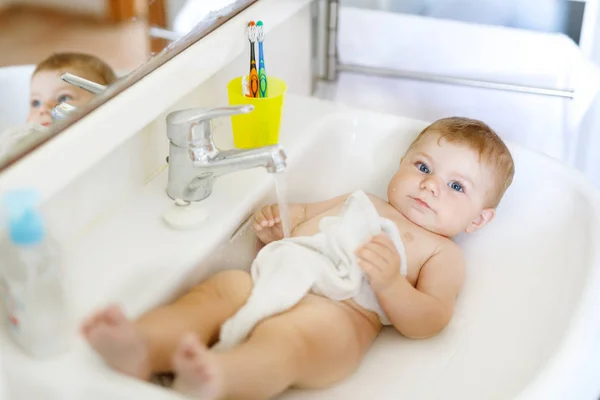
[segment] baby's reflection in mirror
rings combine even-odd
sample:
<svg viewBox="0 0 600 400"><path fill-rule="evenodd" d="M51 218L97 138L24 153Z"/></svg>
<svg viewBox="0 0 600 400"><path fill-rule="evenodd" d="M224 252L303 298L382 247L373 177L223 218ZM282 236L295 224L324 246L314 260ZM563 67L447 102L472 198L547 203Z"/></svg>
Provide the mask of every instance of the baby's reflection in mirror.
<svg viewBox="0 0 600 400"><path fill-rule="evenodd" d="M31 78L29 113L27 119L28 123L33 122L48 127L52 122L50 112L54 106L62 102L67 102L70 106L79 107L87 103L94 97L93 93L70 84L61 79L62 74L68 72L86 79L106 86L117 80L116 75L110 66L96 56L82 53L57 53L49 57L38 64Z"/></svg>
<svg viewBox="0 0 600 400"><path fill-rule="evenodd" d="M12 127L0 133L0 160L8 155L17 153L35 143L52 123L51 110L58 104L64 102L74 107L81 107L92 99L96 94L61 80L61 75L67 72L107 87L118 79L111 67L99 58L90 54L70 52L65 52L54 54L40 62L36 67L31 77L28 115L24 124Z"/></svg>

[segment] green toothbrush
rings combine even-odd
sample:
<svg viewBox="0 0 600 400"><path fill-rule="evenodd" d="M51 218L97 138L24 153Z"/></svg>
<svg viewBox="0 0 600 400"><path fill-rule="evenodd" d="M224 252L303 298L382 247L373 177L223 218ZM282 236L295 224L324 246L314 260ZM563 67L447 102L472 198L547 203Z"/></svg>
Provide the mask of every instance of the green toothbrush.
<svg viewBox="0 0 600 400"><path fill-rule="evenodd" d="M264 34L263 22L259 20L256 24L258 35L259 59L259 97L266 98L267 96L267 91L268 83L265 65L263 48Z"/></svg>

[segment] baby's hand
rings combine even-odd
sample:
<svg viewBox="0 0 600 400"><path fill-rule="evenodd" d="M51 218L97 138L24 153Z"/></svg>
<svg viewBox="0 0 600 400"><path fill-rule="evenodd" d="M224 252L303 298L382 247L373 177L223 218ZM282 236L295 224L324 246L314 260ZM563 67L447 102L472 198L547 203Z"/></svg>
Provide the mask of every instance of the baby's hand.
<svg viewBox="0 0 600 400"><path fill-rule="evenodd" d="M396 248L392 242L385 234L381 234L372 238L370 242L367 243L357 250L358 263L367 276L371 287L376 293L385 289L394 282L395 279L399 274L401 260Z"/></svg>
<svg viewBox="0 0 600 400"><path fill-rule="evenodd" d="M279 208L277 204L265 206L254 214L254 219L253 228L258 238L265 244L282 239L284 235L279 212Z"/></svg>

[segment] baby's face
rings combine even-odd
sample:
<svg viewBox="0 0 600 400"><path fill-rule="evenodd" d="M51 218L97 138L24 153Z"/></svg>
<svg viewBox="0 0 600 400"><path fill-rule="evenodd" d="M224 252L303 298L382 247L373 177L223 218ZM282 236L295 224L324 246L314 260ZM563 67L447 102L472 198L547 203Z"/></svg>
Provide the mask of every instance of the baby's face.
<svg viewBox="0 0 600 400"><path fill-rule="evenodd" d="M83 105L90 101L94 96L94 94L63 81L60 77L64 71L56 71L44 70L38 72L32 77L30 88L30 103L29 114L27 118L27 122L36 122L45 126L49 126L52 122L50 114L51 109L59 103L66 102L74 107L78 107ZM74 71L68 71L88 79L90 79Z"/></svg>
<svg viewBox="0 0 600 400"><path fill-rule="evenodd" d="M390 182L388 189L388 198L390 203L412 222L430 231L450 238L464 231L471 232L483 226L494 217L494 209L485 209L486 196L492 188L492 171L479 161L479 154L468 147L450 143L443 139L439 141L440 135L431 133L421 139L403 158L399 169Z"/></svg>

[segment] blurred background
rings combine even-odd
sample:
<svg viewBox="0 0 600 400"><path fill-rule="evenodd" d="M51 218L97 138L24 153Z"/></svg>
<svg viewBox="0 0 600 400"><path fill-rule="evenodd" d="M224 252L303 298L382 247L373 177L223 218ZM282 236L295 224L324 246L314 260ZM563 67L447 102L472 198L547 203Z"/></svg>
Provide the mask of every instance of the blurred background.
<svg viewBox="0 0 600 400"><path fill-rule="evenodd" d="M430 121L450 115L468 116L486 121L506 139L557 158L581 170L600 187L600 169L595 161L600 158L600 142L597 135L600 110L600 41L598 0L339 0L334 25L335 39L330 37L320 54L335 54L335 61L326 55L322 73L328 78L317 83L316 96L355 106Z"/></svg>
<svg viewBox="0 0 600 400"><path fill-rule="evenodd" d="M461 21L503 26L549 32L562 32L578 43L586 4L586 0L481 0L477 1L471 0L342 0L341 5L355 7L441 18L446 18Z"/></svg>
<svg viewBox="0 0 600 400"><path fill-rule="evenodd" d="M121 71L130 71L147 60L149 56L163 49L168 40L153 36L149 28L155 27L185 33L195 25L204 15L184 15L186 3L198 3L197 1L173 0L0 0L0 66L23 64L35 64L54 52L85 52L92 53L104 60L115 69ZM210 9L204 11L200 5L200 12L207 14Z"/></svg>

